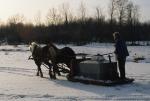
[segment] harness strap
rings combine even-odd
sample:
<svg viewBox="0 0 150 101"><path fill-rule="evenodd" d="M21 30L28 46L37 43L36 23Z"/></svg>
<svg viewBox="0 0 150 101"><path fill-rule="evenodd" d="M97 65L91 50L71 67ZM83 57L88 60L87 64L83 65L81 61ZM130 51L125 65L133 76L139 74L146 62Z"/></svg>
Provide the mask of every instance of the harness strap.
<svg viewBox="0 0 150 101"><path fill-rule="evenodd" d="M41 64L48 69L50 69L48 66L43 63Z"/></svg>

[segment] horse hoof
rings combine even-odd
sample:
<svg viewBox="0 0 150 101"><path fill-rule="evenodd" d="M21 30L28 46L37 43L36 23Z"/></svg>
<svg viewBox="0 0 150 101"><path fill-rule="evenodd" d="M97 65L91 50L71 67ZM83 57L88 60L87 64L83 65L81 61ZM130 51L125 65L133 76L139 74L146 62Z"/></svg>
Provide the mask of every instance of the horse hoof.
<svg viewBox="0 0 150 101"><path fill-rule="evenodd" d="M41 78L43 78L43 75L41 75Z"/></svg>
<svg viewBox="0 0 150 101"><path fill-rule="evenodd" d="M36 74L36 76L39 76L39 74Z"/></svg>
<svg viewBox="0 0 150 101"><path fill-rule="evenodd" d="M52 79L56 79L56 76L53 76Z"/></svg>
<svg viewBox="0 0 150 101"><path fill-rule="evenodd" d="M61 76L60 72L59 74L58 72L58 76Z"/></svg>
<svg viewBox="0 0 150 101"><path fill-rule="evenodd" d="M52 80L53 76L51 75L49 75Z"/></svg>
<svg viewBox="0 0 150 101"><path fill-rule="evenodd" d="M50 77L50 79L54 79L55 81L56 77Z"/></svg>
<svg viewBox="0 0 150 101"><path fill-rule="evenodd" d="M56 80L56 77L52 78L55 80Z"/></svg>

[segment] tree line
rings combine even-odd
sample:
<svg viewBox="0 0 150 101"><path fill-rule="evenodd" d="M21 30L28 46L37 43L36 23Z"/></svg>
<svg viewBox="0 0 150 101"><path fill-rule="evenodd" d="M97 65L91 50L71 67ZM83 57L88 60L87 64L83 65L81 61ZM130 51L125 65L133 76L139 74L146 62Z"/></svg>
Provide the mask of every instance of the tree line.
<svg viewBox="0 0 150 101"><path fill-rule="evenodd" d="M41 22L40 11L35 18L35 24L31 23L23 23L24 19L24 17L18 14L10 17L7 24L1 24L0 27L0 40L2 40L7 39L7 40L9 44L13 44L28 43L32 41L36 41L40 43L47 43L51 41L51 42L62 43L66 44L67 43L73 43L79 45L80 45L92 42L113 42L113 40L112 33L116 31L120 32L123 37L126 41L131 41L133 45L137 41L149 41L150 39L150 22L145 22L143 23L139 21L140 17L139 6L136 5L132 2L128 0L110 0L108 7L109 7L108 14L108 18L106 18L106 16L102 11L101 7L96 7L94 16L87 16L87 10L84 3L82 1L79 7L79 12L78 16L73 16L70 9L68 4L62 4L62 6L60 10L59 10L55 8L51 8L48 12L46 16L46 22L44 23Z"/></svg>

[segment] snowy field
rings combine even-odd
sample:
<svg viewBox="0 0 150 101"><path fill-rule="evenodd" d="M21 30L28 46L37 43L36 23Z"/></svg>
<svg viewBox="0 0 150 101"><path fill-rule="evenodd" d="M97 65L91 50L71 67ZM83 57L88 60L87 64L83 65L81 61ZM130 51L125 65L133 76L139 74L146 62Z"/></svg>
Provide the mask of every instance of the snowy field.
<svg viewBox="0 0 150 101"><path fill-rule="evenodd" d="M28 56L32 54L28 51L28 46L19 45L21 46L0 46L0 101L123 101L121 100L128 101L150 101L150 47L148 46L133 46L128 47L129 51L130 51L130 55L127 59L126 68L127 76L135 79L134 83L125 85L121 85L110 87L99 86L93 85L88 85L80 83L75 83L68 81L67 81L65 77L58 77L57 75L58 80L53 80L49 79L48 72L43 66L42 69L44 73L44 78L42 78L35 76L36 72L36 66L32 60L28 60ZM69 45L76 53L80 53L82 52L90 54L103 54L113 52L114 48L112 44L89 44L91 45L79 46L73 46ZM146 59L137 62L133 62L135 57L143 57ZM56 45L60 48L65 47L62 45ZM114 57L112 61L115 61Z"/></svg>

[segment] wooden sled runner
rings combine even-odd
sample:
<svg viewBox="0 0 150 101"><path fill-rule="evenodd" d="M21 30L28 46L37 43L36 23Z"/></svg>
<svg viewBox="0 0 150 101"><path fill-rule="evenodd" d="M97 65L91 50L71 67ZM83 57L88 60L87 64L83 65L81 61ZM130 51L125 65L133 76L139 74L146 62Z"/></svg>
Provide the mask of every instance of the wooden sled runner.
<svg viewBox="0 0 150 101"><path fill-rule="evenodd" d="M91 84L105 86L113 86L120 85L129 84L133 82L135 80L131 78L129 78L122 80L117 79L119 80L99 80L89 79L85 79L77 77L72 77L74 78L68 78L68 80L74 82L78 82L86 84Z"/></svg>

